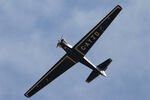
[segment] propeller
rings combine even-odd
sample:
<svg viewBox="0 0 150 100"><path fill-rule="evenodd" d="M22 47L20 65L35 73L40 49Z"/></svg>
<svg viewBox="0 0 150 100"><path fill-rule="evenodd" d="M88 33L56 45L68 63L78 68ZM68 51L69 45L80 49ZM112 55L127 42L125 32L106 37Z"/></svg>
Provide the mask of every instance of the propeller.
<svg viewBox="0 0 150 100"><path fill-rule="evenodd" d="M61 47L60 43L62 42L59 40L58 41L56 48L59 47Z"/></svg>
<svg viewBox="0 0 150 100"><path fill-rule="evenodd" d="M61 41L63 37L63 33L60 39Z"/></svg>
<svg viewBox="0 0 150 100"><path fill-rule="evenodd" d="M63 38L63 33L60 39L60 41L59 39L56 47L57 49L57 47L61 47L61 45L60 44Z"/></svg>

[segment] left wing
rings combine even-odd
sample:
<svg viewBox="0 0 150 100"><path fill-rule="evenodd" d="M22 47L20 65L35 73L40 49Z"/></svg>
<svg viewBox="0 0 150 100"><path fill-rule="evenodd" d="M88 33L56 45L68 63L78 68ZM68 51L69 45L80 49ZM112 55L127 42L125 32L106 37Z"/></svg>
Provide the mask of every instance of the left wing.
<svg viewBox="0 0 150 100"><path fill-rule="evenodd" d="M74 49L84 56L94 44L97 40L102 34L111 23L119 13L120 12L122 8L118 5L118 6L115 7L105 18L101 21L87 34L73 47Z"/></svg>
<svg viewBox="0 0 150 100"><path fill-rule="evenodd" d="M41 89L51 82L63 73L70 68L75 64L78 63L72 59L68 56L67 55L67 54L63 56L50 70L36 83L25 93L25 96L29 98L30 97L36 93Z"/></svg>

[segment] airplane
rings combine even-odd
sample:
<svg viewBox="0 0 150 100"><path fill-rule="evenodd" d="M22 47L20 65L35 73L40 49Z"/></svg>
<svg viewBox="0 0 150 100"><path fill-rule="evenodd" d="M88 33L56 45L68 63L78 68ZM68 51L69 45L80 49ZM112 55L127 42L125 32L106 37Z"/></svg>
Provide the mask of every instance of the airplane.
<svg viewBox="0 0 150 100"><path fill-rule="evenodd" d="M96 66L88 60L85 56L90 49L111 23L119 13L122 9L121 6L117 5L112 11L97 24L94 28L81 39L78 43L73 46L72 46L65 40L61 38L62 39L58 40L57 47L59 47L63 49L66 53L49 71L37 82L24 94L28 98L32 96L44 87L55 79L66 71L74 65L78 63L79 62L88 67L91 69L92 69L92 71L86 80L87 83L91 82L94 79L98 76L101 75L105 77L107 77L105 71L110 63L112 62L112 59L110 58L105 61L97 66Z"/></svg>

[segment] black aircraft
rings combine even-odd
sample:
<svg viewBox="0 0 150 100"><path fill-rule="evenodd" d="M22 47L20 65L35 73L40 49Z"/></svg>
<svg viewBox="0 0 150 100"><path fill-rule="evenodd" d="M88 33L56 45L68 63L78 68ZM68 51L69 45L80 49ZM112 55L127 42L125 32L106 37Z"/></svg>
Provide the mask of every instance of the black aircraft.
<svg viewBox="0 0 150 100"><path fill-rule="evenodd" d="M111 23L117 15L118 15L122 8L118 5L102 20L88 33L74 46L73 47L69 44L63 39L58 40L57 47L59 47L65 50L66 52L66 53L51 69L36 83L27 91L24 95L29 98L30 97L36 93L41 89L51 82L66 71L74 65L79 62L83 64L91 69L92 69L92 71L88 78L87 78L86 82L90 82L98 76L101 75L106 77L106 75L105 71L110 63L112 62L111 58L108 59L102 63L97 66L96 66L89 61L85 56L86 54L89 50L94 44L106 29Z"/></svg>

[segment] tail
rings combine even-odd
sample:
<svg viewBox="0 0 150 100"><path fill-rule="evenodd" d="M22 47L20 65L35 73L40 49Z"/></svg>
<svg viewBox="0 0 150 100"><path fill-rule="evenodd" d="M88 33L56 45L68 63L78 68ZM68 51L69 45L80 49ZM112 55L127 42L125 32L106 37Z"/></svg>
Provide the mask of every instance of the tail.
<svg viewBox="0 0 150 100"><path fill-rule="evenodd" d="M86 81L87 82L89 83L90 82L94 79L101 74L101 75L106 77L107 76L105 72L105 71L108 67L108 66L112 61L112 59L110 58L108 59L102 63L97 66L97 67L100 71L97 70L96 72L94 69L88 77Z"/></svg>

